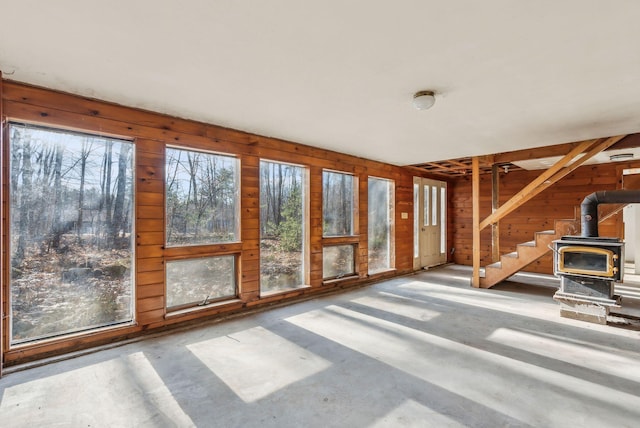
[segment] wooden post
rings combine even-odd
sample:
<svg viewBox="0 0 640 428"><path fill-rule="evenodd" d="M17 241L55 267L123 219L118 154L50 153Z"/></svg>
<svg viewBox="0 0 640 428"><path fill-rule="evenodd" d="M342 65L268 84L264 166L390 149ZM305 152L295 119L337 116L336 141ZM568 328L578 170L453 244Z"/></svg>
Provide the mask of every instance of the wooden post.
<svg viewBox="0 0 640 428"><path fill-rule="evenodd" d="M471 285L476 288L480 287L480 212L479 201L480 201L479 192L480 188L479 161L478 157L472 157L472 209L473 225L472 254L473 272Z"/></svg>
<svg viewBox="0 0 640 428"><path fill-rule="evenodd" d="M492 214L499 208L499 166L496 164L492 164ZM500 246L499 242L500 232L499 221L494 222L496 223L492 223L492 262L498 262L500 258Z"/></svg>
<svg viewBox="0 0 640 428"><path fill-rule="evenodd" d="M8 256L5 245L8 241L5 237L7 230L7 226L6 221L8 221L4 197L8 198L7 194L8 188L5 188L6 176L7 172L4 165L6 155L4 138L5 130L5 120L3 110L3 86L2 73L0 70L0 191L1 195L0 200L0 215L1 219L0 224L0 274L2 279L0 287L0 377L2 377L2 370L4 358L4 325L5 321L4 314L5 297L9 293L5 293L5 289L8 285L8 278L7 267L4 263Z"/></svg>

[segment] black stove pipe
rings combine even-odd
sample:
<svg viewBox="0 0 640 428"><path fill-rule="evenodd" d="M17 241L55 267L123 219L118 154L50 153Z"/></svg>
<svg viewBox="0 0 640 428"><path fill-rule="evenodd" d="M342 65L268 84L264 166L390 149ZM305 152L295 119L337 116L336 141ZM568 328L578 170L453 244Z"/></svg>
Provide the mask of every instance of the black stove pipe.
<svg viewBox="0 0 640 428"><path fill-rule="evenodd" d="M581 204L581 235L584 237L598 237L598 205L610 203L640 203L640 190L615 190L611 191L601 191L595 192L587 196Z"/></svg>

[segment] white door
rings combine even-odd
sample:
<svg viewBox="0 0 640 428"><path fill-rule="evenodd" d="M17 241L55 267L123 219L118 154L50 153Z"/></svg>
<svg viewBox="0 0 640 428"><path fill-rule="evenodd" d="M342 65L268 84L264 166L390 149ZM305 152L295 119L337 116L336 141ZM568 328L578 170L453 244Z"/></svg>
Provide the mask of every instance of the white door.
<svg viewBox="0 0 640 428"><path fill-rule="evenodd" d="M414 177L414 268L418 269L446 263L446 208L447 186L446 182L436 180Z"/></svg>

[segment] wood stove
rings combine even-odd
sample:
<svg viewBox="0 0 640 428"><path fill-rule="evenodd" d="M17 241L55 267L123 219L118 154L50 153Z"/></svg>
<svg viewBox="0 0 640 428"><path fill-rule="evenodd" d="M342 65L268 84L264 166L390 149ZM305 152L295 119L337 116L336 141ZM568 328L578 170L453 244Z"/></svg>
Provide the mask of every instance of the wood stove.
<svg viewBox="0 0 640 428"><path fill-rule="evenodd" d="M561 276L573 276L618 281L623 281L624 242L617 238L608 238L573 236L566 236L554 242L554 260L555 274Z"/></svg>
<svg viewBox="0 0 640 428"><path fill-rule="evenodd" d="M581 236L566 236L553 242L554 262L554 274L560 278L560 287L553 298L561 304L561 316L583 320L602 324L606 324L610 308L620 306L620 297L614 294L614 286L616 282L622 282L624 275L624 242L617 238L598 237L598 205L602 203L640 203L640 191L634 190L620 191L611 191L595 192L584 199L581 206L581 217L582 227Z"/></svg>
<svg viewBox="0 0 640 428"><path fill-rule="evenodd" d="M554 274L560 277L560 288L553 298L561 303L561 315L599 323L606 323L606 317L611 307L619 307L619 297L614 295L614 284L623 280L624 243L616 238L608 238L573 236L566 236L553 242L554 256Z"/></svg>

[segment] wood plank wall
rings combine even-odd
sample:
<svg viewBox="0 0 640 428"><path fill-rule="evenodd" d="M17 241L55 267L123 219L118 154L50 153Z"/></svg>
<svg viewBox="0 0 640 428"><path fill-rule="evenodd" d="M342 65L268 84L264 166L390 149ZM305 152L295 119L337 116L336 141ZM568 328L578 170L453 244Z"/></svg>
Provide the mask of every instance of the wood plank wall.
<svg viewBox="0 0 640 428"><path fill-rule="evenodd" d="M597 165L589 165L581 167L500 221L500 254L515 251L516 244L533 240L535 232L553 229L555 219L574 219L575 208L579 207L584 197L596 191L621 189L622 169L640 167L640 161L629 163L613 163ZM451 227L455 232L450 241L454 249L452 261L459 264L472 265L472 232L471 177L464 176L453 181L450 203ZM500 204L504 203L512 196L539 175L542 171L511 171L506 174L502 171L499 176ZM481 219L491 214L491 174L482 174L480 182L480 203ZM622 213L600 224L599 232L601 236L622 236ZM487 227L481 233L481 266L491 264L491 228ZM530 265L526 270L532 272L552 274L553 270L551 253Z"/></svg>
<svg viewBox="0 0 640 428"><path fill-rule="evenodd" d="M14 364L138 335L145 331L156 331L177 323L192 322L309 294L324 292L329 289L353 286L375 279L407 273L413 269L413 176L419 174L415 169L403 168L316 148L140 110L4 80L2 95L3 112L7 119L131 139L135 142L136 206L136 290L136 325L123 327L9 349L9 339L5 333L3 337L5 364ZM241 242L220 247L219 251L235 254L238 258L239 296L233 302L179 314L166 315L164 262L169 257L197 255L197 247L182 254L179 249L164 249L164 155L166 145L223 152L238 156L241 163ZM262 158L307 166L309 175L309 255L308 288L260 298L259 289L259 163ZM353 241L358 244L357 263L357 277L344 280L322 283L322 186L321 177L323 168L351 173L358 179L359 202L356 212L360 232ZM395 270L371 277L367 273L367 176L375 176L394 180L396 212L395 225ZM7 309L8 291L4 285L3 308ZM7 237L3 237L3 257L6 262ZM3 284L8 284L6 268L3 272ZM1 195L6 198L8 193L5 187ZM435 178L425 172L424 177ZM2 207L7 209L6 199ZM403 212L409 215L402 219Z"/></svg>

